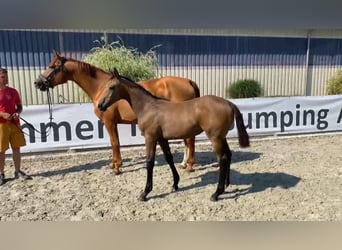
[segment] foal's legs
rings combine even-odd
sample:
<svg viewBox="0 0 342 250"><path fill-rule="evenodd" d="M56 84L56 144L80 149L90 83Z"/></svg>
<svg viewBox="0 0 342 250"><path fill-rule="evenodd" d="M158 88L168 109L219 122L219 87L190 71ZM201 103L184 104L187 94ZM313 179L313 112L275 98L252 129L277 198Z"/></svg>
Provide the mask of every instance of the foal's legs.
<svg viewBox="0 0 342 250"><path fill-rule="evenodd" d="M140 201L146 201L147 199L146 197L153 187L153 172L155 157L156 147L156 143L157 143L155 139L149 138L146 136L145 135L146 153L146 159L147 175L147 179L145 189L141 194L139 198Z"/></svg>
<svg viewBox="0 0 342 250"><path fill-rule="evenodd" d="M170 167L173 175L174 184L173 185L173 191L179 190L178 189L178 185L180 177L179 177L178 173L174 164L173 158L169 145L168 141L164 139L159 139L159 144L162 149L163 152L166 160Z"/></svg>
<svg viewBox="0 0 342 250"><path fill-rule="evenodd" d="M227 163L228 167L226 175L225 187L227 188L230 184L230 172L231 158L232 154L228 144L225 138L223 141L224 151L227 157Z"/></svg>
<svg viewBox="0 0 342 250"><path fill-rule="evenodd" d="M229 177L231 157L231 152L229 148L225 138L221 139L216 138L218 139L211 139L211 140L214 150L216 153L219 164L219 177L218 184L216 192L212 195L210 199L213 201L217 201L218 200L218 196L224 192L225 188L225 183L228 187L229 183Z"/></svg>

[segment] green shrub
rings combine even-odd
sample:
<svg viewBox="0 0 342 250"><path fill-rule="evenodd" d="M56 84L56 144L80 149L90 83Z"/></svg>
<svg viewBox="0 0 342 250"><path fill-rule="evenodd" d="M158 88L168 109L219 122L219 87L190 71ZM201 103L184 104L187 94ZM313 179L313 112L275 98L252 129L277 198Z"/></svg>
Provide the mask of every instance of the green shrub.
<svg viewBox="0 0 342 250"><path fill-rule="evenodd" d="M245 80L239 80L235 82L230 85L226 92L229 98L246 98L257 97L261 96L262 89L260 84L255 80L243 79Z"/></svg>
<svg viewBox="0 0 342 250"><path fill-rule="evenodd" d="M138 51L134 48L126 48L121 40L115 41L108 44L103 36L100 41L95 41L100 45L91 49L89 54L85 56L83 60L88 63L93 65L106 71L111 71L117 67L119 74L128 77L135 81L139 81L144 80L155 78L156 74L157 64L158 64L155 50L156 46L152 48L144 54Z"/></svg>
<svg viewBox="0 0 342 250"><path fill-rule="evenodd" d="M135 81L140 81L155 78L157 70L158 63L156 53L154 49L158 46L152 48L144 54L137 51L137 49L124 47L122 40L115 41L108 44L108 43L104 36L99 40L94 41L99 45L90 49L90 53L83 57L83 61L95 66L105 71L110 72L115 68L118 70L119 74L129 78ZM77 86L79 92L82 95L85 102L89 102L90 98L86 94L81 88Z"/></svg>
<svg viewBox="0 0 342 250"><path fill-rule="evenodd" d="M328 96L329 95L333 95L342 94L342 69L338 70L335 75L328 80L327 89Z"/></svg>

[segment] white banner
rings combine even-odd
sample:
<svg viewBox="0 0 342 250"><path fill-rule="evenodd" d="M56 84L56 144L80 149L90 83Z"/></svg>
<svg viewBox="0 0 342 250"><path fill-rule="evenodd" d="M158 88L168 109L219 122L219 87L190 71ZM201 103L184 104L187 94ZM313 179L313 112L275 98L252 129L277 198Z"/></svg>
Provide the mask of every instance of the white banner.
<svg viewBox="0 0 342 250"><path fill-rule="evenodd" d="M337 96L305 97L280 97L270 98L236 99L232 100L240 109L243 114L245 124L248 132L251 136L262 135L267 135L287 133L304 133L334 131L342 131L342 95ZM51 129L49 129L49 117L47 105L34 105L25 107L22 116L26 121L33 125L36 130L42 132L42 134L35 131L26 123L22 122L22 127L28 145L22 148L22 152L36 152L77 148L91 148L108 147L110 146L108 134L101 121L98 120L93 111L93 106L90 102L84 104L57 104L53 105L53 117ZM133 125L125 125L119 124L119 133L121 145L139 145L144 144L144 139L141 135L137 126ZM229 133L227 137L236 137L237 133L234 127ZM195 138L200 139L207 138L203 132Z"/></svg>

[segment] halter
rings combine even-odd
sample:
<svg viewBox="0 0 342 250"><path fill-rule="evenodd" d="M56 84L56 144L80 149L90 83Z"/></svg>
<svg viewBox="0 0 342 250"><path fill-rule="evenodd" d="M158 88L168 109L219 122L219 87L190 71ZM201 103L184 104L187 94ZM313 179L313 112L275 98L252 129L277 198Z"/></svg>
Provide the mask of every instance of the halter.
<svg viewBox="0 0 342 250"><path fill-rule="evenodd" d="M48 75L47 77L41 74L40 73L39 78L41 81L37 84L42 84L44 85L42 86L37 86L39 87L43 87L43 86L47 89L52 88L53 88L52 81L55 76L58 72L65 72L64 65L67 60L66 58L61 58L60 60L60 64L55 66L49 66L50 70L51 68L52 70Z"/></svg>
<svg viewBox="0 0 342 250"><path fill-rule="evenodd" d="M39 76L39 82L35 82L36 87L37 87L42 90L46 90L47 92L48 107L49 113L49 128L47 134L44 136L46 137L48 136L52 126L52 119L53 121L52 112L52 104L51 95L49 89L49 88L53 88L52 81L55 76L58 72L65 72L64 65L67 60L67 59L63 57L59 61L61 62L57 65L55 66L49 66L49 68L53 70L49 73L47 77L41 74ZM21 117L19 118L35 131L41 134L43 134L42 132L38 130L30 123ZM26 135L30 136L31 135L27 134L22 131Z"/></svg>

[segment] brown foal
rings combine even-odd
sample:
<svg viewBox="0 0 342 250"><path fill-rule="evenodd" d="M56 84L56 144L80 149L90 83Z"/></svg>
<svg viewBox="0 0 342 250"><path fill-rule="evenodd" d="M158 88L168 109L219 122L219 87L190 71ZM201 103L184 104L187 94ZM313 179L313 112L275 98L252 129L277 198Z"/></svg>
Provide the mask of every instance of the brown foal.
<svg viewBox="0 0 342 250"><path fill-rule="evenodd" d="M153 169L157 142L159 144L171 169L173 176L173 189L178 190L179 175L174 165L173 159L167 139L177 139L193 137L204 131L211 142L219 164L219 178L216 192L211 197L211 201L217 201L219 195L223 193L225 189L230 183L230 174L231 152L227 143L226 136L234 121L234 115L236 120L240 147L249 147L249 137L245 128L242 116L237 106L231 102L222 98L215 96L205 96L182 102L176 103L154 96L139 85L127 78L119 75L114 69L112 78L107 84L107 86L98 98L98 108L103 111L119 100L124 99L130 104L138 119L138 125L145 139L146 149L147 183L144 190L138 199L146 202L148 193L152 190Z"/></svg>

